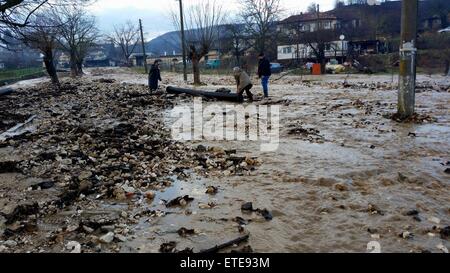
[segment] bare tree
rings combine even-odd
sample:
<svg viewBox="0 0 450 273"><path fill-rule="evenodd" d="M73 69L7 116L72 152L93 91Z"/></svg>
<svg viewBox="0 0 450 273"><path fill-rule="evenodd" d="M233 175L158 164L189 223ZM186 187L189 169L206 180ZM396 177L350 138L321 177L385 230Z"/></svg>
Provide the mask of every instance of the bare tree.
<svg viewBox="0 0 450 273"><path fill-rule="evenodd" d="M313 2L309 4L307 8L307 12L309 13L313 13L317 11L316 10L317 4Z"/></svg>
<svg viewBox="0 0 450 273"><path fill-rule="evenodd" d="M58 45L57 36L57 27L51 27L54 23L51 18L51 13L47 11L48 12L39 12L34 15L32 20L32 25L25 28L15 28L15 35L29 47L39 50L42 55L46 70L51 79L52 82L59 90L60 84L55 66L55 51Z"/></svg>
<svg viewBox="0 0 450 273"><path fill-rule="evenodd" d="M0 0L0 25L3 25L17 27L23 27L29 24L31 17L38 9L47 4L50 4L48 0Z"/></svg>
<svg viewBox="0 0 450 273"><path fill-rule="evenodd" d="M247 28L247 32L252 35L254 42L254 47L256 51L262 52L266 51L267 45L276 39L276 29L275 24L278 19L280 14L282 11L280 4L280 0L242 0L241 3L241 17L245 23Z"/></svg>
<svg viewBox="0 0 450 273"><path fill-rule="evenodd" d="M67 4L67 3L72 2L82 3L92 1L90 0L23 0L0 0L0 40L4 45L6 41L1 37L4 36L9 37L8 29L17 28L21 28L29 26L32 24L33 16L35 14L40 10L44 9L48 9Z"/></svg>
<svg viewBox="0 0 450 273"><path fill-rule="evenodd" d="M108 36L108 39L112 41L115 45L119 47L122 53L122 56L125 62L128 64L129 58L136 48L138 44L140 37L139 27L132 22L128 20L125 24L118 26L114 26L114 30L112 34Z"/></svg>
<svg viewBox="0 0 450 273"><path fill-rule="evenodd" d="M56 9L53 12L53 16L59 26L58 29L58 41L62 49L69 55L70 59L71 75L75 77L83 75L82 65L89 49L94 45L99 36L96 24L95 17L88 15L85 10L83 5L73 4L75 5L66 5Z"/></svg>
<svg viewBox="0 0 450 273"><path fill-rule="evenodd" d="M226 34L225 42L225 46L229 51L234 58L235 58L235 62L237 66L241 66L241 57L245 55L245 54L252 46L250 42L250 38L248 34L247 34L245 30L245 26L243 23L239 23L239 19L235 19L231 22L225 26Z"/></svg>
<svg viewBox="0 0 450 273"><path fill-rule="evenodd" d="M192 63L194 78L194 85L201 85L200 76L200 62L209 52L213 46L215 41L219 39L218 29L223 20L222 5L217 4L215 0L204 0L197 5L190 7L185 17L186 29L186 42L188 50L188 56ZM180 20L177 13L173 11L172 16L175 24L180 30Z"/></svg>

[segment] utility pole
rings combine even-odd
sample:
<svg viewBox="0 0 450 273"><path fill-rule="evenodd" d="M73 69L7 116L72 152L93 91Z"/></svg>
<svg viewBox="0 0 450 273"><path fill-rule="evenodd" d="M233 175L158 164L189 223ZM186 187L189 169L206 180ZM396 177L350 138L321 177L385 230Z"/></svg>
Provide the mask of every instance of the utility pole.
<svg viewBox="0 0 450 273"><path fill-rule="evenodd" d="M405 119L413 115L415 110L415 95L416 73L416 56L417 50L416 46L417 32L418 2L418 0L402 0L401 32L400 59L399 70L399 82L398 105L398 114L400 119Z"/></svg>
<svg viewBox="0 0 450 273"><path fill-rule="evenodd" d="M148 73L147 58L145 48L145 44L143 32L142 21L143 20L139 19L140 31L141 35L141 39L143 54L143 59L145 70L146 75Z"/></svg>
<svg viewBox="0 0 450 273"><path fill-rule="evenodd" d="M180 13L180 17L181 35L182 50L183 60L183 73L184 81L187 82L187 71L186 52L185 34L184 29L184 20L183 7L182 0L177 0L179 1Z"/></svg>

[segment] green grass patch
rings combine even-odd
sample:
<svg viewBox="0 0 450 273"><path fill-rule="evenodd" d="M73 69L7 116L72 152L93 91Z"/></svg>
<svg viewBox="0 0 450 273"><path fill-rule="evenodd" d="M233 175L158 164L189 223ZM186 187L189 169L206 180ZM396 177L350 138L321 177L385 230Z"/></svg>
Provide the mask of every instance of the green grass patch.
<svg viewBox="0 0 450 273"><path fill-rule="evenodd" d="M40 68L34 68L14 69L0 70L0 85L1 85L27 79L30 79L43 76L45 75L44 69L39 67Z"/></svg>

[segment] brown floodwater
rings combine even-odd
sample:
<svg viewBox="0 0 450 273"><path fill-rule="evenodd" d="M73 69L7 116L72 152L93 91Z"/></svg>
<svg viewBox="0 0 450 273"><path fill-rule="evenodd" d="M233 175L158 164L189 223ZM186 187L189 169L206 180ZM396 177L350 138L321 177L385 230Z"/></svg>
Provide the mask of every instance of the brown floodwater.
<svg viewBox="0 0 450 273"><path fill-rule="evenodd" d="M351 88L341 88L342 77L335 75L325 78L310 79L337 85L306 85L300 83L299 77L287 77L271 87L272 101L286 100L290 103L281 106L281 133L279 150L262 154L259 142L211 141L186 142L192 145L220 146L226 149L237 149L238 155L257 157L264 163L248 176L229 176L200 178L176 182L174 187L159 195L168 199L185 194L195 197L195 202L186 208L194 213L186 217L184 209L179 209L170 214L149 223L142 223L138 226L137 239L130 244L130 252L137 248L141 251L157 251L161 242L174 241L180 242L177 248L192 247L197 251L238 237L237 224L229 220L237 216L254 220L245 227L250 234L249 243L256 252L366 252L368 242L375 241L380 243L382 252L441 251L436 247L441 243L448 248L449 243L432 230L433 226L448 226L450 222L450 176L443 171L448 167L443 166L450 158L450 137L449 116L450 94L446 92L426 91L417 94L417 112L437 119L437 122L420 124L402 124L383 117L386 113L395 113L397 93L393 87L371 90L365 87ZM270 209L274 217L272 221L267 222L257 215L242 214L239 207L246 201L254 203L254 207ZM350 76L347 82L358 84L382 83L391 84L391 76ZM288 129L299 124L304 128L313 128L319 132L320 138L310 138L300 135L289 135ZM200 89L234 88L227 77L205 76L207 82L219 82L214 86L207 86ZM436 76L418 76L418 82L431 82L449 86L448 78ZM193 228L201 234L182 240L175 232L180 227ZM219 192L214 198L204 193L207 185L219 186ZM206 203L214 201L218 206L208 210L198 209L198 202ZM420 222L404 214L414 209L419 211ZM415 235L412 239L405 239L398 236L406 230ZM184 97L178 104L192 107L193 101ZM379 214L368 211L371 205L383 212ZM204 102L204 107L212 103L225 104L218 102ZM174 121L167 117L167 127ZM336 189L336 184L345 186ZM256 94L261 88L255 87ZM172 76L168 82L175 81Z"/></svg>

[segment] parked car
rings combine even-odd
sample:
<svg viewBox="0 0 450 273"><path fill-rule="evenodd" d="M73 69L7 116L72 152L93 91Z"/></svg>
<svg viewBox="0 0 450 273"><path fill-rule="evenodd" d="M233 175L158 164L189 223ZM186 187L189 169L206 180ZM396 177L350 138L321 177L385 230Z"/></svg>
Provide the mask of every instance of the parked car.
<svg viewBox="0 0 450 273"><path fill-rule="evenodd" d="M326 65L326 72L329 73L335 74L336 73L343 73L341 72L345 71L345 66L344 66L337 61L338 60L333 59L331 60Z"/></svg>
<svg viewBox="0 0 450 273"><path fill-rule="evenodd" d="M281 73L284 69L283 65L282 65L279 63L271 63L271 72L274 73Z"/></svg>
<svg viewBox="0 0 450 273"><path fill-rule="evenodd" d="M218 69L220 67L221 63L221 61L219 60L208 60L206 63L206 68L209 69Z"/></svg>
<svg viewBox="0 0 450 273"><path fill-rule="evenodd" d="M449 33L450 31L450 27L448 27L443 29L442 29L437 32L439 33Z"/></svg>

